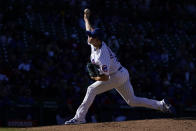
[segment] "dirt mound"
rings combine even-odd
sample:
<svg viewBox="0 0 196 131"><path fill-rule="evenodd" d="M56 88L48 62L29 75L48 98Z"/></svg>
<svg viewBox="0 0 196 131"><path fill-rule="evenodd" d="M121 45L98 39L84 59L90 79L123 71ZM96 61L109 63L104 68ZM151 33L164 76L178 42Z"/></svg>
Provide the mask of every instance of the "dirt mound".
<svg viewBox="0 0 196 131"><path fill-rule="evenodd" d="M28 128L24 128L24 130L29 131L196 131L196 119L149 119L145 120L133 120L121 122L115 122L95 123L90 123L78 125L69 125L51 126L38 127Z"/></svg>

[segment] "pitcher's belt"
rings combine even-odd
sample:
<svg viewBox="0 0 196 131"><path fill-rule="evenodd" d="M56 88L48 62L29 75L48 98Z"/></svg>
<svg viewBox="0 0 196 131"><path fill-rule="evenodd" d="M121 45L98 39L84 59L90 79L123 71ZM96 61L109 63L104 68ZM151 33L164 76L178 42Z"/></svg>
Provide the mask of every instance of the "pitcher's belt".
<svg viewBox="0 0 196 131"><path fill-rule="evenodd" d="M114 74L122 69L122 66L121 66L117 69L118 70L110 74L111 75L113 75Z"/></svg>
<svg viewBox="0 0 196 131"><path fill-rule="evenodd" d="M120 71L122 68L122 66L120 66L117 71Z"/></svg>

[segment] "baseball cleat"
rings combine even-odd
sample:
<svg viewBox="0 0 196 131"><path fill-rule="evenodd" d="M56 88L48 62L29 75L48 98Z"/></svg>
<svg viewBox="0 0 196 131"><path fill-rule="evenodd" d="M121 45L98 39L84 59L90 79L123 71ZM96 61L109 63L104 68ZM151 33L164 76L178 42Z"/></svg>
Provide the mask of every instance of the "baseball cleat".
<svg viewBox="0 0 196 131"><path fill-rule="evenodd" d="M163 110L162 111L167 113L175 115L176 113L175 108L171 105L167 99L164 99L162 100L163 104Z"/></svg>
<svg viewBox="0 0 196 131"><path fill-rule="evenodd" d="M73 118L74 119L70 119L70 120L65 122L65 125L70 125L79 124L83 124L87 122L85 120L83 121L78 120Z"/></svg>

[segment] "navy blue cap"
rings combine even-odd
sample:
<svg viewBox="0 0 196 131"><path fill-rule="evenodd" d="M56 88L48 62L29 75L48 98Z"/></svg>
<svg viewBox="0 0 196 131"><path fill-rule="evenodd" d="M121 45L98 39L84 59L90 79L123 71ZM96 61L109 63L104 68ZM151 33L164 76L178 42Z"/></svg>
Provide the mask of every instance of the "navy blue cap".
<svg viewBox="0 0 196 131"><path fill-rule="evenodd" d="M86 31L86 34L91 37L96 38L100 39L98 40L103 40L104 38L104 34L103 30L99 28L96 28L92 31Z"/></svg>

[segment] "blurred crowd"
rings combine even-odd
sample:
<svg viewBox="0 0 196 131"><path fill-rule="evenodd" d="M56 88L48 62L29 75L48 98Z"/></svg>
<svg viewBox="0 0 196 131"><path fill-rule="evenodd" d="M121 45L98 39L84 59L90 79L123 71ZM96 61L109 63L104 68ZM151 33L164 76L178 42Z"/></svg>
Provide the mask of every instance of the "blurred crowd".
<svg viewBox="0 0 196 131"><path fill-rule="evenodd" d="M83 19L83 9L89 7L92 11L92 22L93 26L103 28L105 32L105 41L117 55L120 62L129 70L132 84L136 95L160 100L166 96L170 98L175 105L180 106L189 106L196 104L193 100L195 94L196 78L196 58L194 53L196 42L196 24L195 22L196 6L193 1L176 1L128 0L96 0L92 1L88 0L64 0L52 1L42 0L38 1L34 0L8 0L6 1L0 1L0 108L12 106L16 104L22 104L33 105L41 101L51 99L57 101L59 114L74 114L76 109L82 101L87 88L93 81L90 79L86 70L86 64L89 60L90 48L87 44ZM90 111L92 114L94 107L106 104L115 105L122 104L126 104L117 93L112 91L102 95L97 99Z"/></svg>

